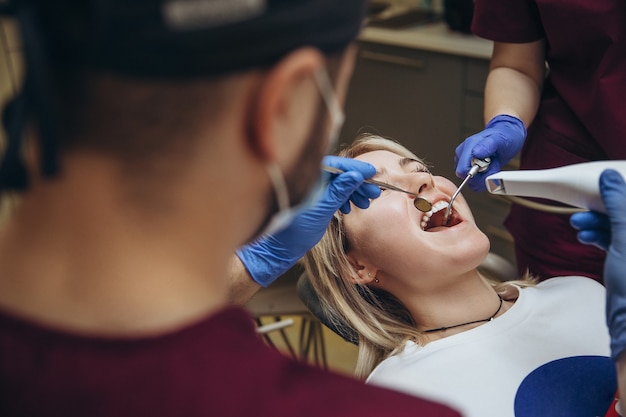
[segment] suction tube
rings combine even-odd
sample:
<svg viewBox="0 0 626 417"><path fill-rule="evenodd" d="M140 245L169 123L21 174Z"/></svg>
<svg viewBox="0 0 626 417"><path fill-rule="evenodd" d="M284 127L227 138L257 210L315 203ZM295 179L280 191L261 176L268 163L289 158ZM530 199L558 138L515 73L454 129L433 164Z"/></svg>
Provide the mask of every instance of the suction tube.
<svg viewBox="0 0 626 417"><path fill-rule="evenodd" d="M486 177L485 182L488 191L493 194L502 195L542 198L566 204L575 207L606 213L599 192L599 176L606 169L615 169L626 179L626 160L613 160L611 161L595 161L576 164L550 169L538 170L503 171Z"/></svg>

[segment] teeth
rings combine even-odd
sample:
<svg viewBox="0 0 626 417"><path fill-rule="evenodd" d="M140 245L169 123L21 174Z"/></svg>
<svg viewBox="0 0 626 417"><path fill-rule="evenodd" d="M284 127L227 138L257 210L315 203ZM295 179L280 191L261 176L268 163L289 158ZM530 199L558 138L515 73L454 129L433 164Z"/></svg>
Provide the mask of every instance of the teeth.
<svg viewBox="0 0 626 417"><path fill-rule="evenodd" d="M425 230L426 226L427 226L428 222L433 214L447 208L449 203L446 202L442 200L440 200L432 206L431 210L425 213L424 214L422 218L421 225L422 230Z"/></svg>

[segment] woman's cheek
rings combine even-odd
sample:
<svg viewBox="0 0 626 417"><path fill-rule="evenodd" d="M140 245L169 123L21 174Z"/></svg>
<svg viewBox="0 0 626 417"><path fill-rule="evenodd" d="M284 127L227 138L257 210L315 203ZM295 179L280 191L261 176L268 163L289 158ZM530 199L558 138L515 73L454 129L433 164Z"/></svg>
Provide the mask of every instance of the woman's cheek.
<svg viewBox="0 0 626 417"><path fill-rule="evenodd" d="M446 178L441 176L433 176L434 184L435 182L435 187L446 194L450 195L450 196L455 192L457 187L453 182Z"/></svg>
<svg viewBox="0 0 626 417"><path fill-rule="evenodd" d="M344 217L344 224L347 235L354 239L365 241L379 240L392 233L398 233L398 226L402 221L403 216L406 216L406 207L402 206L401 202L395 202L390 199L386 199L382 201L374 200L368 209L357 209L352 211Z"/></svg>

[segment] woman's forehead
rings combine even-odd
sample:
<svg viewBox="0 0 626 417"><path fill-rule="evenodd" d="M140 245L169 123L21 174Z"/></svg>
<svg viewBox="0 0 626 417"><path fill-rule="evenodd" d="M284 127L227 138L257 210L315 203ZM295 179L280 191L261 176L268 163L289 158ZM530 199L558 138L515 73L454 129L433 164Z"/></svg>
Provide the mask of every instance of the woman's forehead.
<svg viewBox="0 0 626 417"><path fill-rule="evenodd" d="M399 160L403 158L403 157L395 153L385 150L375 150L358 155L355 159L356 159L368 162L376 166L378 164L386 164L393 163L397 164Z"/></svg>
<svg viewBox="0 0 626 417"><path fill-rule="evenodd" d="M410 157L402 155L386 150L375 150L356 156L355 159L361 160L370 163L378 169L383 168L401 168L414 163L423 163L419 160L412 156Z"/></svg>

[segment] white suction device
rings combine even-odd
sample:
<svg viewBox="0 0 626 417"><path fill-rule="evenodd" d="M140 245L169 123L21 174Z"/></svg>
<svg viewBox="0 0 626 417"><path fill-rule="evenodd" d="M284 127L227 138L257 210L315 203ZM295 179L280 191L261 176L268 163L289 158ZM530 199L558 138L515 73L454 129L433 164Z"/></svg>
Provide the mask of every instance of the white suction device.
<svg viewBox="0 0 626 417"><path fill-rule="evenodd" d="M626 160L613 160L611 161L597 161L575 164L551 169L535 170L503 171L490 175L484 180L488 191L493 194L509 196L534 197L560 202L574 207L606 213L599 191L599 176L606 169L615 169L626 179Z"/></svg>

